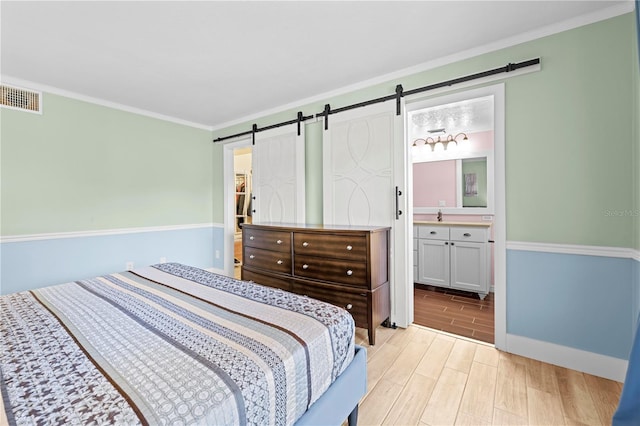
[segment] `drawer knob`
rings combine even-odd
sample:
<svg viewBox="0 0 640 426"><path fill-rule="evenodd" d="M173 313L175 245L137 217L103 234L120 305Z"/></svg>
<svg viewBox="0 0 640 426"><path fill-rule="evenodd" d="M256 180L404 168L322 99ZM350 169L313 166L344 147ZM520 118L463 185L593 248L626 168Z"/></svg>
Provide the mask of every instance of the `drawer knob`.
<svg viewBox="0 0 640 426"><path fill-rule="evenodd" d="M307 268L308 270L309 266L308 264L304 264L303 263L302 268L306 270Z"/></svg>
<svg viewBox="0 0 640 426"><path fill-rule="evenodd" d="M250 240L254 240L254 236L253 235L249 237Z"/></svg>
<svg viewBox="0 0 640 426"><path fill-rule="evenodd" d="M302 243L303 248L304 247L308 247L309 245L309 243L305 241L305 242Z"/></svg>
<svg viewBox="0 0 640 426"><path fill-rule="evenodd" d="M276 241L277 244L282 244L283 241L279 239L279 240Z"/></svg>
<svg viewBox="0 0 640 426"><path fill-rule="evenodd" d="M468 237L472 236L471 235L470 233L464 233L463 236Z"/></svg>
<svg viewBox="0 0 640 426"><path fill-rule="evenodd" d="M350 251L354 248L350 245L347 245L346 249L349 251Z"/></svg>
<svg viewBox="0 0 640 426"><path fill-rule="evenodd" d="M347 270L346 273L349 277L350 276L353 274L353 271L351 270Z"/></svg>
<svg viewBox="0 0 640 426"><path fill-rule="evenodd" d="M434 231L430 231L431 236L432 235L434 235L438 232Z"/></svg>
<svg viewBox="0 0 640 426"><path fill-rule="evenodd" d="M277 264L281 265L282 263L283 265L283 260L277 260Z"/></svg>
<svg viewBox="0 0 640 426"><path fill-rule="evenodd" d="M248 257L251 259L254 259L255 257L256 256L252 254Z"/></svg>
<svg viewBox="0 0 640 426"><path fill-rule="evenodd" d="M347 304L345 308L348 310L352 309L353 305L349 303L350 304Z"/></svg>

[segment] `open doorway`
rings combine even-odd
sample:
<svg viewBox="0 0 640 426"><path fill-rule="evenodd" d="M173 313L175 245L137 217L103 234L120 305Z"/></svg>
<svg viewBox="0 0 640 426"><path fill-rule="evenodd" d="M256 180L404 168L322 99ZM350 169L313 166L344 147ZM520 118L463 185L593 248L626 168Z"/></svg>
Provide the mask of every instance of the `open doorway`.
<svg viewBox="0 0 640 426"><path fill-rule="evenodd" d="M233 210L235 214L234 227L234 277L240 279L241 275L242 255L242 225L245 223L252 223L252 149L251 147L235 148L233 152L234 189L235 193Z"/></svg>
<svg viewBox="0 0 640 426"><path fill-rule="evenodd" d="M503 86L499 85L416 102L407 107L406 141L410 149L412 185L413 255L413 299L414 323L432 328L498 345L506 333L503 275L503 258L500 254L504 246L504 156L504 135ZM500 238L499 249L496 244L496 232Z"/></svg>

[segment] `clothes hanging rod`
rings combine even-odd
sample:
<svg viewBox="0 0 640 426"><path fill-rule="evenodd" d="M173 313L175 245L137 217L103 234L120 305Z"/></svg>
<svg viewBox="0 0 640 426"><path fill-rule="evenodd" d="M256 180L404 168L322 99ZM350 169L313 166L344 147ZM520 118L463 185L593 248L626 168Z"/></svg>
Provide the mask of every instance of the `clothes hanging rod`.
<svg viewBox="0 0 640 426"><path fill-rule="evenodd" d="M308 116L304 116L302 112L298 112L298 117L295 119L258 128L256 124L253 125L251 130L217 138L212 142L220 142L226 140L243 136L252 135L254 145L255 143L255 133L272 129L292 124L298 124L298 134L300 134L300 129L301 123L309 119L314 118L324 117L325 121L325 129L328 129L328 116L334 114L395 99L397 106L397 115L400 115L400 98L403 97L432 90L503 73L511 72L520 69L540 64L540 58L536 58L516 63L510 63L504 66L473 74L405 91L400 84L396 86L396 93L394 94L368 100L335 109L331 109L329 104L326 104L324 110L318 113Z"/></svg>

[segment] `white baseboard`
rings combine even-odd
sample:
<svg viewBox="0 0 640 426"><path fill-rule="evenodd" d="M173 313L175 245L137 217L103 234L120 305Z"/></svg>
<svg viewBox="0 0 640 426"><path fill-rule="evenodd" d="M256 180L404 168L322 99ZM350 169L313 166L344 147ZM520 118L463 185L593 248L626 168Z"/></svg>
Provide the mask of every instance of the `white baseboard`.
<svg viewBox="0 0 640 426"><path fill-rule="evenodd" d="M507 352L512 353L578 371L620 382L624 382L628 365L628 361L613 357L533 339L511 334L507 334L506 339L506 348Z"/></svg>
<svg viewBox="0 0 640 426"><path fill-rule="evenodd" d="M224 270L216 268L208 268L204 269L207 270L209 272L215 273L221 275L226 275Z"/></svg>

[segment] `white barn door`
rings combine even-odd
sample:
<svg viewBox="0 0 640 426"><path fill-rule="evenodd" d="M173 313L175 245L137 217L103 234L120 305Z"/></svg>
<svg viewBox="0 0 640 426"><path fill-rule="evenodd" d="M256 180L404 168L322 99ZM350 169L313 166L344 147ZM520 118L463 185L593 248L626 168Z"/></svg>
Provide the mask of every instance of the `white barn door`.
<svg viewBox="0 0 640 426"><path fill-rule="evenodd" d="M297 135L297 124L260 132L255 134L255 144L252 151L253 187L251 206L252 222L257 223L305 223L305 146L304 126L301 126L301 134Z"/></svg>
<svg viewBox="0 0 640 426"><path fill-rule="evenodd" d="M329 116L328 130L323 131L323 216L324 224L340 225L391 226L390 240L391 254L390 268L391 304L391 322L405 328L413 321L413 305L408 303L408 291L412 291L412 270L409 260L409 222L406 214L396 215L397 211L407 212L406 177L405 169L408 152L403 141L403 115L396 115L395 103L387 102Z"/></svg>

